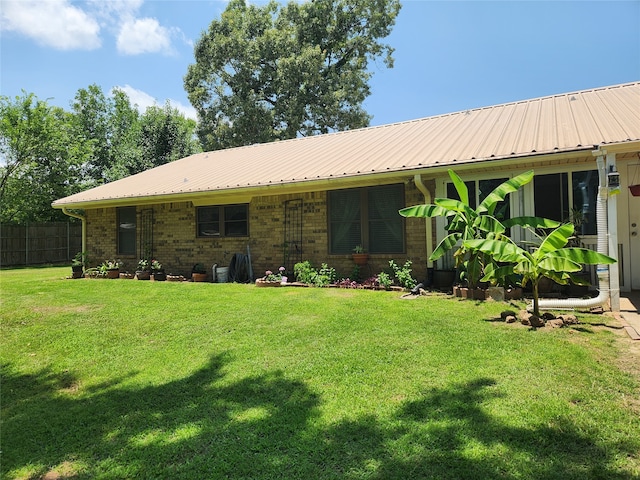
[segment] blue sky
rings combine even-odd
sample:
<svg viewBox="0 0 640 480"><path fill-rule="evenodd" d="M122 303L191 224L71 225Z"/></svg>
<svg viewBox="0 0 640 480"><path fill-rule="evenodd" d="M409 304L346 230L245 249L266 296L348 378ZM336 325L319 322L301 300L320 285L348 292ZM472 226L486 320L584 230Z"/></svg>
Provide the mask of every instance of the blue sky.
<svg viewBox="0 0 640 480"><path fill-rule="evenodd" d="M640 0L609 1L404 1L392 34L386 40L395 50L395 67L387 70L381 61L369 65L374 74L371 82L372 94L365 102L365 109L373 115L372 126L531 98L640 80ZM155 102L161 105L167 100L190 116L195 116L183 87L183 77L193 58L193 45L212 20L224 10L227 2L206 0L98 0L82 1L60 0L0 0L0 94L13 97L25 90L67 109L78 89L96 82L106 93L116 86L125 89L133 102L143 108Z"/></svg>

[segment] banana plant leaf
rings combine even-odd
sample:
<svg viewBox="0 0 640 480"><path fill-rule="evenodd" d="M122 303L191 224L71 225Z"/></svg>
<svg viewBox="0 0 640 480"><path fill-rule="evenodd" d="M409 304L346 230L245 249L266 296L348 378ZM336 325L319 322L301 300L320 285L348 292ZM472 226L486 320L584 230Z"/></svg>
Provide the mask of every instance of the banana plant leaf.
<svg viewBox="0 0 640 480"><path fill-rule="evenodd" d="M430 261L434 261L440 258L449 250L454 247L461 238L463 234L456 232L448 235L440 242L429 257Z"/></svg>
<svg viewBox="0 0 640 480"><path fill-rule="evenodd" d="M601 264L612 264L617 261L613 258L589 249L574 247L560 249L554 252L550 252L547 256L562 257L577 263L594 265Z"/></svg>
<svg viewBox="0 0 640 480"><path fill-rule="evenodd" d="M437 205L431 204L423 204L404 208L399 211L400 215L407 217L412 217L429 218L441 216L447 216L450 212L442 207Z"/></svg>
<svg viewBox="0 0 640 480"><path fill-rule="evenodd" d="M541 258L550 252L560 249L566 246L570 238L574 232L574 226L568 223L561 225L546 236L535 254L537 258Z"/></svg>
<svg viewBox="0 0 640 480"><path fill-rule="evenodd" d="M507 219L502 222L505 227L508 228L515 226L519 226L527 228L531 228L536 229L541 228L546 229L551 228L555 228L561 225L561 222L556 221L540 217L524 216Z"/></svg>
<svg viewBox="0 0 640 480"><path fill-rule="evenodd" d="M448 173L452 181L462 203L469 205L469 199L468 188L464 182L453 170L449 169Z"/></svg>
<svg viewBox="0 0 640 480"><path fill-rule="evenodd" d="M497 187L482 201L477 210L479 212L483 212L488 211L492 213L496 204L504 200L507 195L514 192L531 181L534 176L534 171L530 170L508 180Z"/></svg>

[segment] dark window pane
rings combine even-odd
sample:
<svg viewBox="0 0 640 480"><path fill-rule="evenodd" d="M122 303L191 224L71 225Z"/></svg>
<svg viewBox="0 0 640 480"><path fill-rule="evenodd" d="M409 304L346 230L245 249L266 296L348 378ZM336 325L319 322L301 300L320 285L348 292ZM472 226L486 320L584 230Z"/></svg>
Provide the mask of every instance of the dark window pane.
<svg viewBox="0 0 640 480"><path fill-rule="evenodd" d="M136 255L136 207L121 207L117 209L118 235L118 255Z"/></svg>
<svg viewBox="0 0 640 480"><path fill-rule="evenodd" d="M397 185L374 187L368 189L369 246L370 253L402 253L404 250L404 224L402 218L398 212L404 206L402 186Z"/></svg>
<svg viewBox="0 0 640 480"><path fill-rule="evenodd" d="M338 190L328 192L329 207L330 251L335 254L344 254L351 253L356 245L362 245L363 243L361 232L361 190Z"/></svg>
<svg viewBox="0 0 640 480"><path fill-rule="evenodd" d="M597 170L590 170L592 171L576 172L572 173L573 205L573 209L571 213L571 219L576 227L576 235L594 235L597 233L596 216L596 203L599 179Z"/></svg>
<svg viewBox="0 0 640 480"><path fill-rule="evenodd" d="M219 207L199 207L197 210L197 235L200 237L220 236L220 220L219 222L220 211Z"/></svg>
<svg viewBox="0 0 640 480"><path fill-rule="evenodd" d="M248 209L247 205L233 205L224 207L224 224L225 236L248 236Z"/></svg>
<svg viewBox="0 0 640 480"><path fill-rule="evenodd" d="M536 175L534 178L534 203L536 216L558 221L568 221L569 217L568 192L568 177L566 173L558 174Z"/></svg>

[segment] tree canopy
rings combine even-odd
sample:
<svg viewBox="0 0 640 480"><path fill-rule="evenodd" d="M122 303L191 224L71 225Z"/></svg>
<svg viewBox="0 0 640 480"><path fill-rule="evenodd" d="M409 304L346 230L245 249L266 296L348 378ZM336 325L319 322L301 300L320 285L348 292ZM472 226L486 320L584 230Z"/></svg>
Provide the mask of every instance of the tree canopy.
<svg viewBox="0 0 640 480"><path fill-rule="evenodd" d="M202 151L195 135L196 121L186 118L168 104L163 107L151 106L141 115L124 92L116 89L107 97L96 84L84 89L78 90L70 112L38 99L34 93L26 93L13 99L4 96L0 97L0 223L59 220L67 217L51 207L52 201L100 184L111 181Z"/></svg>
<svg viewBox="0 0 640 480"><path fill-rule="evenodd" d="M400 8L399 0L316 0L302 3L292 2L284 6L272 1L261 8L241 0L231 0L219 20L212 21L195 46L195 63L189 66L184 82L190 101L199 115L198 135L205 150L220 149L363 127L369 124L370 118L361 105L370 92L369 81L372 74L367 68L370 61L381 57L387 67L393 67L392 48L379 41L390 33Z"/></svg>

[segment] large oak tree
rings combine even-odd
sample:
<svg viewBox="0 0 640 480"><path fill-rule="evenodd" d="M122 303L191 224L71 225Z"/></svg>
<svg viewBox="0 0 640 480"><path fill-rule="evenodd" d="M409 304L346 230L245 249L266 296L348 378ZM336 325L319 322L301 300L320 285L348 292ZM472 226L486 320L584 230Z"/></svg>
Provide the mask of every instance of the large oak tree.
<svg viewBox="0 0 640 480"><path fill-rule="evenodd" d="M195 46L195 63L189 66L184 82L189 98L199 115L198 135L205 151L363 127L369 124L370 118L361 105L370 92L369 81L372 74L367 68L370 61L381 58L387 67L393 67L392 48L379 40L389 35L400 8L399 0L319 0L281 5L273 1L261 8L242 0L231 0L219 20L212 21Z"/></svg>

